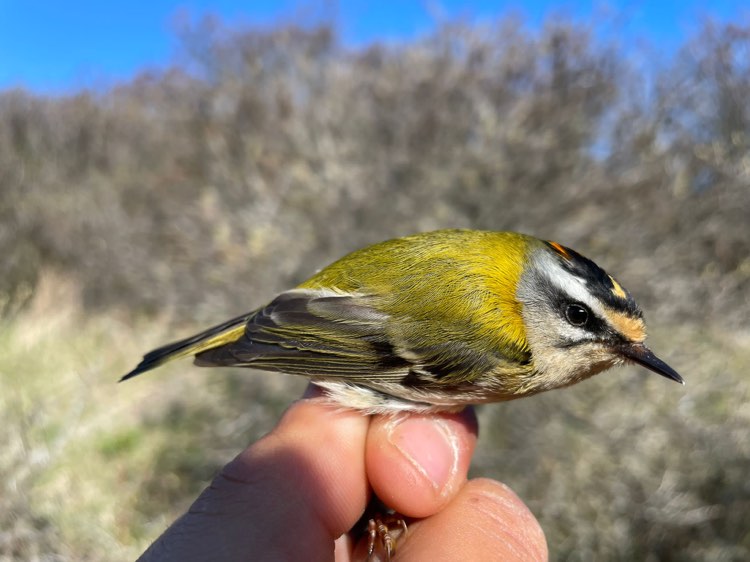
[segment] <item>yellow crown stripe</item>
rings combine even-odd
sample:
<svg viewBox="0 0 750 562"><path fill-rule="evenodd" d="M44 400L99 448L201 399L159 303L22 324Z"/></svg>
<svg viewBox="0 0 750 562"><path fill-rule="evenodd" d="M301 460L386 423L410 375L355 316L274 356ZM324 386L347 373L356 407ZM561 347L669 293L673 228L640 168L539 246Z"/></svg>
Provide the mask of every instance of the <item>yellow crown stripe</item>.
<svg viewBox="0 0 750 562"><path fill-rule="evenodd" d="M609 278L613 285L612 292L615 296L619 298L626 299L627 295L621 285L610 275Z"/></svg>

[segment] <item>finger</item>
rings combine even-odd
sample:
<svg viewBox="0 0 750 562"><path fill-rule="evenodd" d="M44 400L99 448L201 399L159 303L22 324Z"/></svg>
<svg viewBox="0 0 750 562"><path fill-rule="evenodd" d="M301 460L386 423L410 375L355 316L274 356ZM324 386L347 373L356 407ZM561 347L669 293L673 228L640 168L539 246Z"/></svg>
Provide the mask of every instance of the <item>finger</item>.
<svg viewBox="0 0 750 562"><path fill-rule="evenodd" d="M275 429L228 464L190 508L143 556L143 560L238 560L257 559L272 560L333 559L334 540L354 525L365 508L368 492L364 460L365 442L369 419L360 413L333 407L320 398L308 398L295 403L285 414Z"/></svg>
<svg viewBox="0 0 750 562"><path fill-rule="evenodd" d="M367 474L375 494L389 507L404 515L412 517L426 517L442 509L452 498L466 480L470 459L476 444L477 432L477 422L473 409L469 408L457 414L405 415L394 417L374 417L367 437L366 454Z"/></svg>
<svg viewBox="0 0 750 562"><path fill-rule="evenodd" d="M433 516L410 525L407 536L397 545L396 560L422 561L459 560L471 560L521 562L547 561L548 557L546 541L540 525L522 501L505 485L489 479L477 479L468 482L446 508Z"/></svg>

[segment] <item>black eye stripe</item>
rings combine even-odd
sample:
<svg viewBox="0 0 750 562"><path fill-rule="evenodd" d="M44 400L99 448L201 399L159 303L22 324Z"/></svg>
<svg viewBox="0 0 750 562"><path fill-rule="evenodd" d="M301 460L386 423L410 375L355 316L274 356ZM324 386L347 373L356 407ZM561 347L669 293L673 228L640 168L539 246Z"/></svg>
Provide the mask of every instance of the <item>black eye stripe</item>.
<svg viewBox="0 0 750 562"><path fill-rule="evenodd" d="M568 298L558 301L560 314L565 321L572 326L583 329L590 333L600 337L610 333L610 329L604 320L599 317L586 305L577 301L573 301Z"/></svg>
<svg viewBox="0 0 750 562"><path fill-rule="evenodd" d="M566 306L574 304L585 308L588 313L588 318L585 324L577 327L586 331L599 338L608 337L614 332L608 326L605 320L596 315L588 306L575 299L569 295L553 282L547 279L542 279L539 285L540 290L547 296L546 300L552 305L552 309L557 311L563 321L575 327L566 316Z"/></svg>

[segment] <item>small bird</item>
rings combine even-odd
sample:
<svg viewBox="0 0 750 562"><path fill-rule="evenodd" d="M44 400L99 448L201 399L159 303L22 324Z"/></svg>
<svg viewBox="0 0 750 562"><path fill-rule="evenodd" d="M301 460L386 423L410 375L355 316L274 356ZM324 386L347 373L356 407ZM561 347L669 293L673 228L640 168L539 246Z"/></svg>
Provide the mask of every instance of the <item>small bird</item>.
<svg viewBox="0 0 750 562"><path fill-rule="evenodd" d="M440 230L386 241L355 251L325 268L294 289L282 293L265 306L197 334L147 353L139 365L120 380L125 380L177 358L193 356L198 366L236 366L307 376L337 404L369 413L456 411L467 405L509 400L571 385L617 365L633 362L684 385L681 376L644 346L646 334L642 312L624 287L593 262L566 246L517 233L467 230Z"/></svg>

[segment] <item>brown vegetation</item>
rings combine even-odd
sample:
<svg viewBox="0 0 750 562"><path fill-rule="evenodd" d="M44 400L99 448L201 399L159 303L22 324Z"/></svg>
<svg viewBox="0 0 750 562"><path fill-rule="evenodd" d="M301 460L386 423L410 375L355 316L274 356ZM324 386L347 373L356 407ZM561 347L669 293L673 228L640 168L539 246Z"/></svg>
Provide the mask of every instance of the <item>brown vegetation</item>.
<svg viewBox="0 0 750 562"><path fill-rule="evenodd" d="M477 471L506 480L528 501L546 530L553 559L738 560L750 557L748 469L750 257L750 28L708 25L671 60L638 69L618 46L595 40L594 29L554 22L530 35L512 20L484 28L450 25L415 43L353 51L341 47L331 27L233 31L210 19L184 31L183 63L163 73L145 74L109 90L51 99L21 91L0 92L0 306L10 328L27 316L44 322L29 306L49 272L74 281L89 319L127 315L106 329L130 330L158 312L161 329L140 351L163 342L165 312L174 324L198 326L250 309L348 251L377 240L444 226L523 231L571 245L615 273L645 308L657 349L688 379L684 390L625 372L571 390L485 409L484 449L477 458ZM134 471L123 468L131 493L142 496L117 540L126 546L155 536L149 519L179 508L228 456L264 427L288 396L252 381L259 374L209 374L214 398L170 393L161 411L142 415L151 433L163 428L179 437L148 444L152 464L169 477L144 479L133 492ZM0 556L32 557L53 551L64 557L96 559L103 542L87 536L73 552L60 550L59 524L40 517L31 494L0 501L22 514L19 534L0 535ZM268 404L245 416L254 399L236 389L262 393ZM0 474L26 473L21 451ZM2 378L24 367L16 355L13 363L0 365ZM32 414L3 407L6 423ZM125 466L134 446L128 439L117 467ZM125 350L138 354L134 333L127 333ZM98 385L116 379L120 372L100 372ZM101 353L124 353L112 342Z"/></svg>

